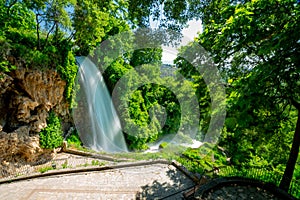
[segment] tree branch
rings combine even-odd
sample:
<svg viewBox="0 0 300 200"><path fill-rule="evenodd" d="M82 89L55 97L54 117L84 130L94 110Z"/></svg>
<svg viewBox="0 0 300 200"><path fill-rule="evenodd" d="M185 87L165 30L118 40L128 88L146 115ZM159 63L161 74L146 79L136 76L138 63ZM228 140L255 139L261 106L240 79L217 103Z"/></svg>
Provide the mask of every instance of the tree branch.
<svg viewBox="0 0 300 200"><path fill-rule="evenodd" d="M8 19L10 14L10 10L17 2L17 0L15 0L8 6L7 7L7 13Z"/></svg>
<svg viewBox="0 0 300 200"><path fill-rule="evenodd" d="M51 28L48 32L46 37L46 41L44 46L43 49L47 46L48 41L50 33L52 32L55 26L55 23L54 23Z"/></svg>
<svg viewBox="0 0 300 200"><path fill-rule="evenodd" d="M295 100L295 99L292 98L290 99L293 106L299 111L300 111L300 103Z"/></svg>
<svg viewBox="0 0 300 200"><path fill-rule="evenodd" d="M36 28L37 38L38 46L37 44L37 48L39 51L41 46L40 43L40 31L39 33L40 29L39 14L38 12L36 15Z"/></svg>

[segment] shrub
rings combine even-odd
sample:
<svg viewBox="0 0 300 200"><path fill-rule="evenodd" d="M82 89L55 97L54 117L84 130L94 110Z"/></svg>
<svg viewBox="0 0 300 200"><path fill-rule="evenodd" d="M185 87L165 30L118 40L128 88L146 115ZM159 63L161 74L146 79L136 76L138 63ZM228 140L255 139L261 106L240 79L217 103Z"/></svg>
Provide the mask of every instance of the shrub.
<svg viewBox="0 0 300 200"><path fill-rule="evenodd" d="M68 161L67 160L61 165L63 169L65 169L69 167L68 165Z"/></svg>
<svg viewBox="0 0 300 200"><path fill-rule="evenodd" d="M212 170L216 167L222 167L227 165L226 157L217 147L213 147L212 144L206 143L205 143L196 149L189 148L183 152L181 157L177 160L191 171L196 172L201 174Z"/></svg>
<svg viewBox="0 0 300 200"><path fill-rule="evenodd" d="M58 50L58 54L62 56L61 57L62 61L56 65L56 68L58 72L61 76L67 83L64 95L69 102L70 104L70 108L76 107L76 103L75 99L76 93L78 89L78 85L75 84L76 75L77 75L78 68L75 57L73 53L70 49L70 44L66 41L62 41L62 47Z"/></svg>
<svg viewBox="0 0 300 200"><path fill-rule="evenodd" d="M163 149L167 147L168 145L168 143L167 142L163 142L159 145L160 146L158 147Z"/></svg>
<svg viewBox="0 0 300 200"><path fill-rule="evenodd" d="M77 148L80 148L82 145L82 143L79 137L77 130L74 130L66 139L66 140L68 144L69 145L73 146Z"/></svg>
<svg viewBox="0 0 300 200"><path fill-rule="evenodd" d="M42 148L51 149L56 148L62 145L63 139L62 135L63 133L61 127L60 119L56 116L54 112L50 112L49 116L47 120L47 127L43 129L40 133L40 144Z"/></svg>
<svg viewBox="0 0 300 200"><path fill-rule="evenodd" d="M40 168L37 170L41 173L44 173L50 170L53 170L53 167L51 166L47 166L45 167Z"/></svg>

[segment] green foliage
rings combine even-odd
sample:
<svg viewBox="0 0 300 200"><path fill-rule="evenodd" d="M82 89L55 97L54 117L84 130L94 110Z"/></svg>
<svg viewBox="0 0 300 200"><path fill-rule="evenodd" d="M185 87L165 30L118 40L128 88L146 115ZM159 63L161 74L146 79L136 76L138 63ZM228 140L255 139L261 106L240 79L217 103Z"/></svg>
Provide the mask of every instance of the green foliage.
<svg viewBox="0 0 300 200"><path fill-rule="evenodd" d="M91 164L94 166L97 165L99 165L100 162L97 160L92 160Z"/></svg>
<svg viewBox="0 0 300 200"><path fill-rule="evenodd" d="M78 1L69 0L49 1L0 1L0 72L7 73L17 68L15 61L23 67L38 69L55 69L67 83L64 95L72 108L76 103L73 98L77 89L74 85L77 69L74 54L86 55L104 40L115 34L128 30L130 25L134 27L148 27L151 18L159 21L158 27L167 27L173 30L181 30L189 19L201 17L204 25L204 31L196 40L213 58L222 74L227 87L227 117L220 144L227 151L232 165L244 173L246 169L262 168L279 172L287 171L290 178L294 168L294 177L300 178L299 160L285 167L288 160L299 111L300 84L299 65L300 18L299 5L293 1L265 0L245 1L209 0L200 2L195 0L183 1L161 1L153 0L147 1L135 0L125 1L121 0L97 1L82 0ZM126 52L126 47L131 46L130 42L122 44L126 53L112 62L105 56L107 52L112 53L120 46L121 39L112 44L111 49L106 49L102 52L95 52L99 59L99 67L105 72L104 77L111 92L116 89L119 99L115 102L121 109L120 117L124 120L123 128L136 131L132 134L125 134L130 149L148 149L147 143L155 141L166 134L181 133L180 124L193 120L192 111L186 116L181 117L182 109L192 110L188 108L181 108L177 97L184 96L189 100L194 93L188 88L193 88L199 101L200 117L198 139L202 139L208 129L212 112L209 90L202 76L184 57L189 55L194 47L190 44L181 48L175 63L179 73L187 79L185 80L162 77L160 71L162 52L161 48L141 49L131 52ZM206 152L210 149L202 146L199 150L188 149L180 160L191 169L198 172L209 171L215 166L221 166L227 162L223 153L214 148L212 152ZM61 145L62 140L59 120L54 114L50 113L47 126L40 134L41 146L45 148L53 148ZM67 138L68 143L81 149L81 142L76 132ZM126 82L119 88L114 87L124 77ZM291 158L299 157L295 147ZM178 93L173 93L172 88L178 88ZM162 125L161 123L165 113L167 117ZM151 154L151 158L160 156ZM128 102L128 107L121 103ZM91 165L99 165L96 161ZM185 135L181 138L186 141Z"/></svg>
<svg viewBox="0 0 300 200"><path fill-rule="evenodd" d="M180 32L182 28L186 25L187 22L193 18L199 18L202 14L202 2L195 0L188 0L174 1L166 0L168 1L152 0L145 1L141 0L129 0L128 3L129 4L128 8L129 18L134 25L140 27L150 27L150 19L157 20L158 27L163 28L169 29Z"/></svg>
<svg viewBox="0 0 300 200"><path fill-rule="evenodd" d="M87 163L85 163L79 166L88 167L89 165L89 163L85 162Z"/></svg>
<svg viewBox="0 0 300 200"><path fill-rule="evenodd" d="M126 134L126 139L131 149L136 149L140 150L148 148L147 143L154 142L163 135L175 133L178 131L181 119L181 115L180 106L176 96L167 86L171 88L179 88L179 95L185 95L189 98L190 90L186 90L185 86L189 87L186 82L177 82L170 78L161 78L159 68L157 65L152 65L146 64L137 68L139 73L138 75L134 69L127 69L128 73L122 77L124 81L122 87L120 85L117 89L117 96L121 98L115 102L121 108L120 115L124 120L123 124L124 130L129 132L131 134ZM162 129L161 122L165 122ZM136 88L135 88L137 84L141 86ZM123 104L128 102L128 106ZM163 119L165 115L167 119Z"/></svg>
<svg viewBox="0 0 300 200"><path fill-rule="evenodd" d="M160 65L161 53L161 49L144 49L132 54L134 55L143 54L145 58L138 58L135 56L131 57L130 63L134 63L139 66L133 67L120 58L119 58L109 66L105 72L104 76L108 83L110 90L115 89L115 95L120 98L115 100L115 105L119 107L119 116L123 119L122 126L130 149L144 150L148 148L147 144L155 141L164 135L176 133L179 131L180 124L189 124L190 121L193 121L193 110L185 106L185 110L188 114L181 116L181 107L177 97L189 99L194 95L193 87L190 81L161 76ZM118 82L118 87L114 86ZM121 81L118 80L122 77Z"/></svg>
<svg viewBox="0 0 300 200"><path fill-rule="evenodd" d="M162 50L161 48L147 48L145 49L139 49L134 51L131 58L130 65L132 65L134 67L141 66L139 65L146 64L150 64L159 65L161 64Z"/></svg>
<svg viewBox="0 0 300 200"><path fill-rule="evenodd" d="M167 142L163 142L159 145L160 146L158 147L163 149L167 147L168 145L168 143Z"/></svg>
<svg viewBox="0 0 300 200"><path fill-rule="evenodd" d="M87 55L109 35L112 35L128 30L128 25L123 19L126 15L122 9L126 9L126 7L119 8L122 6L126 6L126 4L121 1L111 1L111 0L103 2L104 1L100 1L78 0L75 9L74 24L75 34L75 43L79 48L78 54L83 55Z"/></svg>
<svg viewBox="0 0 300 200"><path fill-rule="evenodd" d="M178 160L179 156L179 154L185 150L185 148L177 145L175 146L171 144L169 144L166 148L162 149L158 152L153 152L149 153L143 152L137 152L119 153L115 153L114 156L117 159L123 159L125 158L136 161L143 160L149 160L164 159L170 161L174 160ZM173 152L177 152L176 154Z"/></svg>
<svg viewBox="0 0 300 200"><path fill-rule="evenodd" d="M1 0L0 3L0 18L1 20L0 25L0 29L6 28L7 27L22 28L29 29L34 29L35 27L35 17L33 12L26 6L24 2L20 1L9 1Z"/></svg>
<svg viewBox="0 0 300 200"><path fill-rule="evenodd" d="M69 145L73 146L77 148L78 148L82 147L82 143L76 130L74 130L66 139L66 140L68 144Z"/></svg>
<svg viewBox="0 0 300 200"><path fill-rule="evenodd" d="M178 96L188 99L193 95L192 87L188 81L176 81L169 77L161 78L158 66L152 65L143 65L138 68L139 75L132 68L123 78L127 81L124 81L124 86L117 88L118 97L121 97L120 102L115 102L122 109L120 114L124 121L122 125L126 131L132 133L126 135L126 139L131 149L139 149L139 150L147 148L147 144L155 141L164 135L177 133L179 131L184 132L178 128L180 128L180 124L189 124L189 121L192 121L194 116L193 109L185 108L185 112L192 112L181 117L181 109L182 109L178 100ZM128 102L128 106L124 106L124 102ZM137 85L142 85L139 87L135 88ZM176 91L175 95L172 90ZM161 125L163 121L163 128Z"/></svg>
<svg viewBox="0 0 300 200"><path fill-rule="evenodd" d="M7 1L0 4L0 16L3 16L3 20L0 23L0 68L1 72L8 72L15 69L15 60L24 67L38 69L57 69L61 76L67 82L67 86L65 92L66 99L69 100L71 108L74 104L72 100L73 92L73 86L77 71L74 55L71 51L72 43L68 37L66 32L70 30L71 26L71 19L67 10L67 6L69 10L75 2L73 1L62 0L60 1L51 2L45 1L36 1L32 2L26 1ZM49 2L52 6L46 6Z"/></svg>
<svg viewBox="0 0 300 200"><path fill-rule="evenodd" d="M3 48L0 53L2 52L1 70L7 72L12 70L16 68L16 67L7 61L8 54L13 57L19 60L24 60L25 64L28 68L41 69L56 69L64 80L68 83L65 90L65 95L66 99L70 102L70 108L76 103L73 100L73 94L76 89L77 88L73 88L75 80L77 73L77 68L74 55L71 50L71 44L66 40L62 40L58 46L50 45L46 46L43 50L39 50L35 49L36 43L36 39L34 30L27 30L11 28L10 27L9 32L5 42L0 40L0 44ZM42 38L41 41L45 41Z"/></svg>
<svg viewBox="0 0 300 200"><path fill-rule="evenodd" d="M87 167L91 165L87 162L86 163L78 165L75 166L77 167Z"/></svg>
<svg viewBox="0 0 300 200"><path fill-rule="evenodd" d="M75 27L76 33L75 35L76 43L79 47L82 54L86 55L102 41L102 39L105 35L105 27L108 26L109 17L108 13L102 11L98 4L90 1L84 0L77 1L75 9Z"/></svg>
<svg viewBox="0 0 300 200"><path fill-rule="evenodd" d="M126 74L131 68L132 70L132 66L126 63L123 58L119 58L112 62L111 65L104 71L106 72L102 75L105 79L106 84L109 90L112 92L115 86L122 76Z"/></svg>
<svg viewBox="0 0 300 200"><path fill-rule="evenodd" d="M44 173L50 170L51 170L55 169L51 166L45 166L47 167L42 167L37 170L41 173Z"/></svg>
<svg viewBox="0 0 300 200"><path fill-rule="evenodd" d="M75 57L72 51L66 48L62 48L64 49L63 52L59 53L62 55L63 62L62 60L62 65L59 65L59 62L56 66L56 68L61 76L67 83L64 94L66 98L70 103L70 108L73 108L76 104L75 100L75 96L77 89L75 83L75 79L77 74L78 68L76 62ZM68 45L66 44L65 44L66 46Z"/></svg>
<svg viewBox="0 0 300 200"><path fill-rule="evenodd" d="M216 147L213 148L210 143L205 143L196 149L189 148L183 152L181 157L177 160L185 166L190 170L201 174L205 173L210 172L216 167L218 168L221 167L228 165L227 158L223 151L222 151Z"/></svg>
<svg viewBox="0 0 300 200"><path fill-rule="evenodd" d="M69 167L68 165L68 161L67 160L62 164L62 168L65 169Z"/></svg>
<svg viewBox="0 0 300 200"><path fill-rule="evenodd" d="M94 166L102 166L106 164L105 162L101 162L98 160L92 160L91 165Z"/></svg>
<svg viewBox="0 0 300 200"><path fill-rule="evenodd" d="M223 144L227 146L232 156L233 165L242 166L253 166L274 168L283 163L288 163L280 187L287 191L294 171L299 150L300 141L295 138L292 143L292 132L299 134L300 125L296 128L297 115L300 111L299 88L298 82L299 78L299 34L294 33L300 31L299 5L295 4L295 1L280 1L262 0L258 1L231 2L227 1L212 1L207 5L204 19L205 29L197 41L210 53L228 81L230 87L228 102L230 120L226 120L226 126ZM288 151L292 152L289 156Z"/></svg>
<svg viewBox="0 0 300 200"><path fill-rule="evenodd" d="M0 72L7 72L5 73L10 72L16 69L16 66L12 65L7 61L1 61L0 64Z"/></svg>
<svg viewBox="0 0 300 200"><path fill-rule="evenodd" d="M280 181L282 174L278 173L275 173L262 168L253 168L247 169L249 168L244 168L236 169L232 167L227 167L225 168L221 168L219 173L218 175L222 177L230 177L235 176L240 177L253 179L258 180L260 180L267 183L272 183L276 185L278 185Z"/></svg>
<svg viewBox="0 0 300 200"><path fill-rule="evenodd" d="M300 180L300 156L298 156L297 164L295 170L294 175L295 179Z"/></svg>
<svg viewBox="0 0 300 200"><path fill-rule="evenodd" d="M190 86L191 87L195 89L195 93L197 97L199 105L200 115L200 129L198 134L197 137L198 140L203 140L204 137L208 130L211 116L211 95L212 95L209 91L207 84L204 79L202 74L198 71L200 69L196 69L200 66L195 66L186 60L190 56L194 55L195 51L193 48L194 43L193 45L192 43L182 47L179 49L179 53L177 57L174 61L174 63L179 70L177 71L188 80L189 80ZM207 53L203 53L204 56Z"/></svg>
<svg viewBox="0 0 300 200"><path fill-rule="evenodd" d="M40 133L40 144L42 148L51 149L56 148L62 145L63 140L60 119L56 116L54 112L50 112L49 116L47 120L47 127L43 129Z"/></svg>

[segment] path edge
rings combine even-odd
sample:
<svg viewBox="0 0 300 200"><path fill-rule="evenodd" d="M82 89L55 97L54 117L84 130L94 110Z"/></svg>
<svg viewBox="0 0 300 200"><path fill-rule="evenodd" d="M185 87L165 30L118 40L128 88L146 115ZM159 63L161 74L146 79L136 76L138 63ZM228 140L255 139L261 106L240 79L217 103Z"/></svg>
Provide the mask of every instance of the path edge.
<svg viewBox="0 0 300 200"><path fill-rule="evenodd" d="M150 165L159 164L171 165L183 173L183 174L194 182L197 183L197 178L183 166L175 160L171 161L166 160L162 159L158 159L160 160L140 161L135 162L120 164L106 166L90 167L89 167L73 169L65 169L53 170L43 173L35 174L22 177L17 177L9 179L4 180L0 180L0 185L15 182L29 180L39 178L56 176L60 175L64 175L80 173L91 172L96 172L109 170L125 168L131 167L142 166L146 166Z"/></svg>

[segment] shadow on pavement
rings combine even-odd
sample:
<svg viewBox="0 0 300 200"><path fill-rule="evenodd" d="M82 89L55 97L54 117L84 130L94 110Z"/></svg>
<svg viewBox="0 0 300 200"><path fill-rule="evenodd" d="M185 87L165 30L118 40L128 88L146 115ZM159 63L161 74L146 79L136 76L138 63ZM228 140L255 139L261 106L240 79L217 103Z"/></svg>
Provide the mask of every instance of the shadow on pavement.
<svg viewBox="0 0 300 200"><path fill-rule="evenodd" d="M195 186L194 182L177 169L171 169L171 168L167 171L167 175L171 181L169 182L160 182L160 180L156 180L151 183L144 186L142 186L142 191L138 193L137 192L136 198L137 200L146 199L173 199L181 199L183 198L182 193L187 190Z"/></svg>

